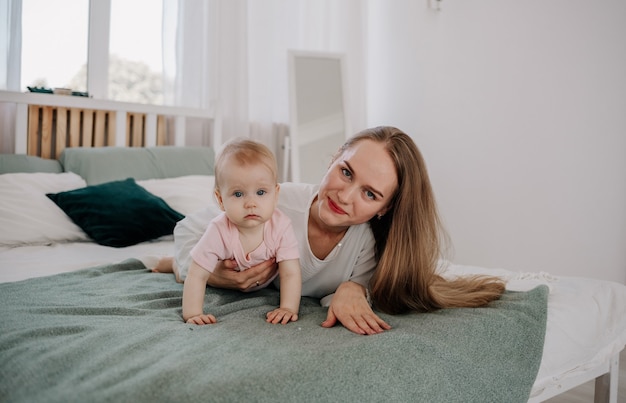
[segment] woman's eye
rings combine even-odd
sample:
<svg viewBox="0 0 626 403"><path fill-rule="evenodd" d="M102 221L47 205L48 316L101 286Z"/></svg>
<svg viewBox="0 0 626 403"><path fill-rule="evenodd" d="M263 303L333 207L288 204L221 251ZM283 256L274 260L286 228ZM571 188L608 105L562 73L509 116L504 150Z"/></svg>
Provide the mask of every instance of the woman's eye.
<svg viewBox="0 0 626 403"><path fill-rule="evenodd" d="M243 196L243 192L239 191L237 191L233 193L234 197L237 197L238 198Z"/></svg>
<svg viewBox="0 0 626 403"><path fill-rule="evenodd" d="M261 196L267 193L265 190L259 190L255 193L257 193L257 195Z"/></svg>
<svg viewBox="0 0 626 403"><path fill-rule="evenodd" d="M372 199L370 200L374 200L376 199L376 195L372 192L368 190L366 190L365 193L367 198Z"/></svg>
<svg viewBox="0 0 626 403"><path fill-rule="evenodd" d="M344 168L341 168L341 171L344 176L350 178L352 174L351 173L348 169Z"/></svg>

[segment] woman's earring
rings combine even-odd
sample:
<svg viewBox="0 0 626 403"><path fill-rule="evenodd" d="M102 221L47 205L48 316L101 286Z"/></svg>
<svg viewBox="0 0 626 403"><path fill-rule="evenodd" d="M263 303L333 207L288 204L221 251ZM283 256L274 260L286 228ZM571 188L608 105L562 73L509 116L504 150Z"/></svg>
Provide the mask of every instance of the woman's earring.
<svg viewBox="0 0 626 403"><path fill-rule="evenodd" d="M379 221L382 217L384 215L382 214L378 214L377 217Z"/></svg>

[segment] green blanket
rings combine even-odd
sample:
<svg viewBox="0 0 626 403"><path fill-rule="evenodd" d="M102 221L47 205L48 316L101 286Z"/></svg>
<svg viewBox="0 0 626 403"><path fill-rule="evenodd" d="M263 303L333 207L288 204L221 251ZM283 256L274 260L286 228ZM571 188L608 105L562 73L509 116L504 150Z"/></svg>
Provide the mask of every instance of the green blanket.
<svg viewBox="0 0 626 403"><path fill-rule="evenodd" d="M219 324L208 326L187 325L181 319L182 285L176 283L171 275L150 273L138 260L128 260L123 263L0 285L0 402L182 402L186 401L323 402L379 401L410 402L523 402L527 400L540 364L545 331L548 289L543 285L528 292L508 292L498 301L485 308L443 310L430 314L381 315L394 329L375 336L357 336L341 326L326 329L319 326L327 312L315 299L303 298L299 321L285 325L271 325L264 322L264 314L279 303L278 291L268 289L249 294L207 288L204 308L217 316Z"/></svg>

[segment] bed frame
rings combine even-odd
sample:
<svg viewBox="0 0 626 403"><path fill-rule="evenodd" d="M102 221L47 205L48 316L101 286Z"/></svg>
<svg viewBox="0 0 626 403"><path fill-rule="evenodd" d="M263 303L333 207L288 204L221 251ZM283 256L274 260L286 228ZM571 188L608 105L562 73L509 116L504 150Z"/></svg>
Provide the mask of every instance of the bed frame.
<svg viewBox="0 0 626 403"><path fill-rule="evenodd" d="M588 382L595 380L594 403L618 403L619 365L620 357L620 353L618 352L606 361L594 367L590 368L580 375L560 381L556 384L544 389L540 394L529 399L528 403L538 403L559 395Z"/></svg>
<svg viewBox="0 0 626 403"><path fill-rule="evenodd" d="M57 159L65 147L96 147L107 146L140 147L162 145L185 145L185 123L187 118L199 118L212 120L214 128L214 146L221 144L220 123L212 108L205 110L136 104L98 100L80 97L0 91L0 102L16 103L15 145L15 154L26 154L51 159ZM595 402L617 403L619 362L619 352L608 360L586 371L578 376L566 379L543 390L539 395L533 397L528 401L534 403L544 401L582 384L595 379Z"/></svg>
<svg viewBox="0 0 626 403"><path fill-rule="evenodd" d="M215 112L215 105L204 109L151 105L101 100L86 97L35 93L22 93L10 91L0 91L0 103L15 104L14 153L31 155L52 159L57 158L65 147L90 147L111 146L138 147L164 145L184 146L187 142L185 136L187 119L193 118L211 121L214 147L221 144L221 119Z"/></svg>
<svg viewBox="0 0 626 403"><path fill-rule="evenodd" d="M28 105L27 154L49 158L57 158L65 147L92 147L111 146L116 144L116 111L96 110L38 105ZM140 113L126 112L126 118L125 145L131 147L140 147L146 144L146 113ZM167 131L165 115L157 115L156 145L165 145L167 140Z"/></svg>

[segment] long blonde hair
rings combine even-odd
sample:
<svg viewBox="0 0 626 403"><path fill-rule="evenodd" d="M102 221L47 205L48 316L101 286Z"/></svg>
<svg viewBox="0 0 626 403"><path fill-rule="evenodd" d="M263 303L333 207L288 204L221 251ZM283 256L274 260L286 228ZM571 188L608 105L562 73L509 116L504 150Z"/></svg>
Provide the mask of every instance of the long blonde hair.
<svg viewBox="0 0 626 403"><path fill-rule="evenodd" d="M383 144L394 162L398 178L398 187L391 201L387 213L381 217L375 216L369 221L376 240L377 267L370 281L371 296L376 308L384 312L394 314L412 311L425 312L443 308L481 306L499 298L504 291L504 283L496 277L484 276L470 276L447 280L437 273L438 263L448 239L440 219L424 160L413 140L398 128L383 126L365 130L348 140L340 152L363 140L369 139Z"/></svg>

